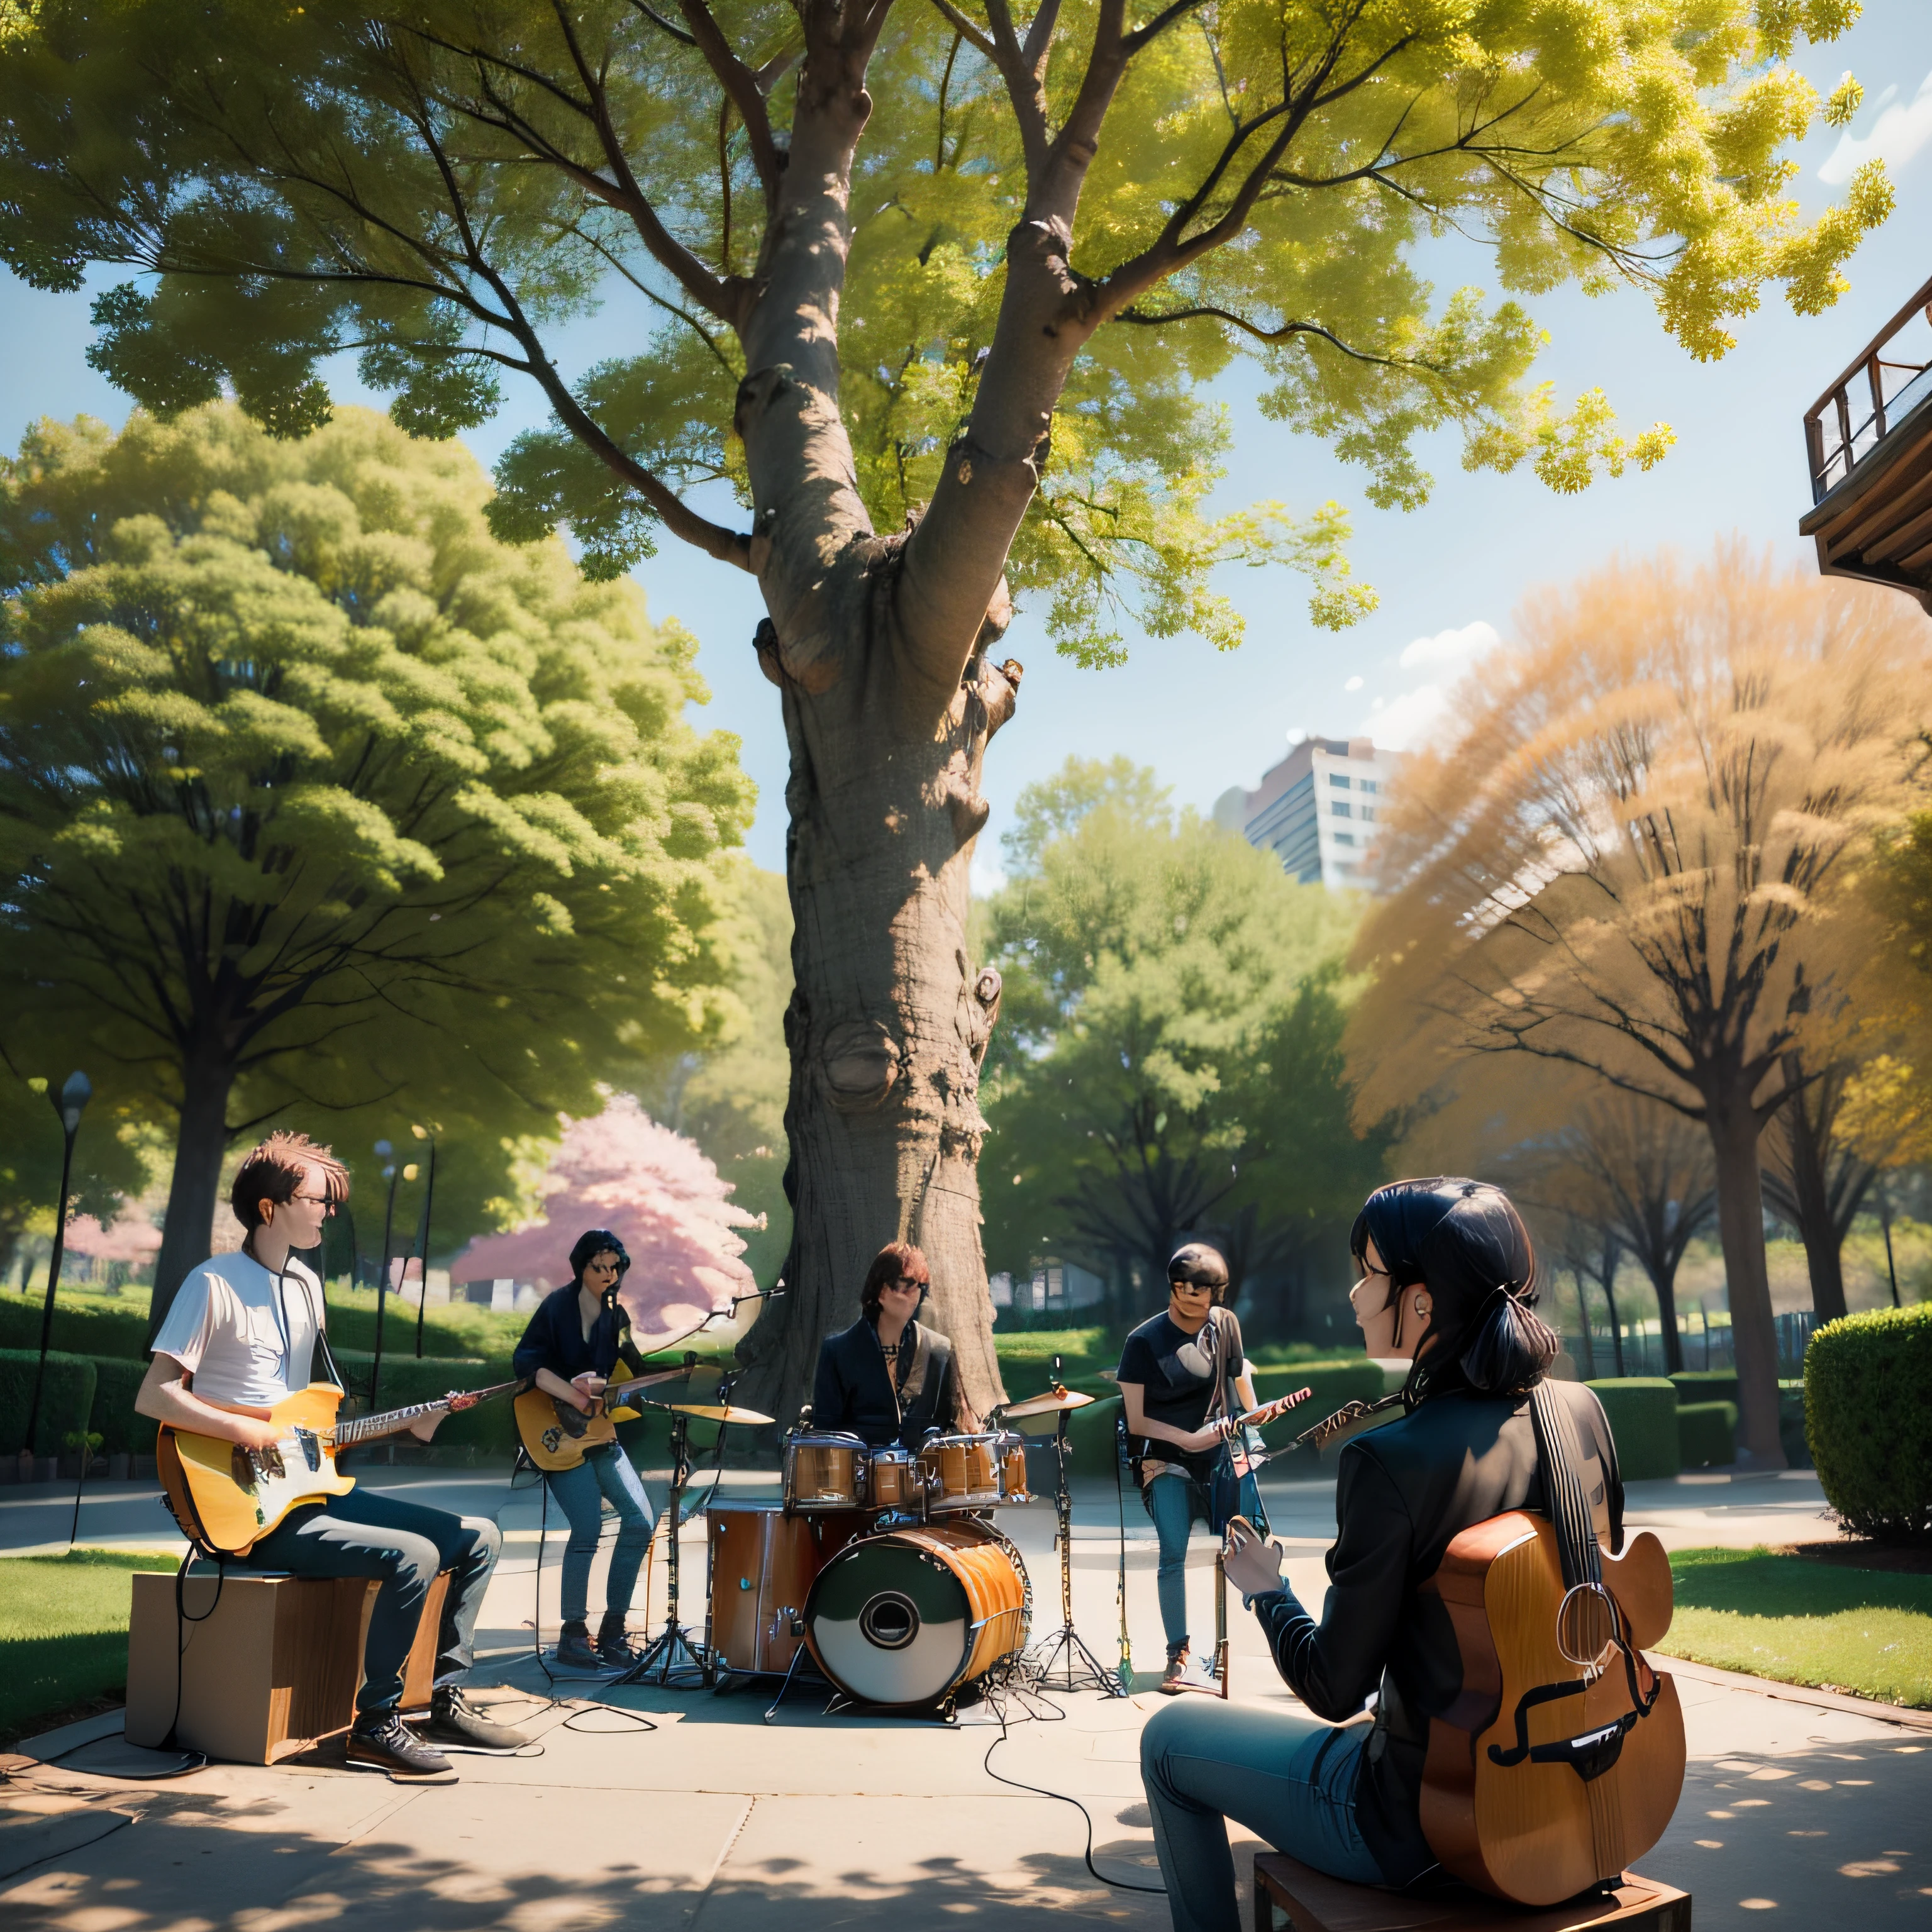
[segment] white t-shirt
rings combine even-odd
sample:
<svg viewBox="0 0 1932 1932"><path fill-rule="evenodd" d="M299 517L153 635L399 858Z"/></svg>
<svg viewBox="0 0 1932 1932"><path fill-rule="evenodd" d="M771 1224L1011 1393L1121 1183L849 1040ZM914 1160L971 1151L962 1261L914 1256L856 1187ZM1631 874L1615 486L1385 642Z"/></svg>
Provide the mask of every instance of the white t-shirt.
<svg viewBox="0 0 1932 1932"><path fill-rule="evenodd" d="M270 1408L307 1384L323 1300L320 1283L311 1270L292 1256L280 1276L245 1253L237 1252L215 1256L194 1270L183 1281L152 1346L152 1352L176 1358L193 1376L195 1394L234 1406Z"/></svg>

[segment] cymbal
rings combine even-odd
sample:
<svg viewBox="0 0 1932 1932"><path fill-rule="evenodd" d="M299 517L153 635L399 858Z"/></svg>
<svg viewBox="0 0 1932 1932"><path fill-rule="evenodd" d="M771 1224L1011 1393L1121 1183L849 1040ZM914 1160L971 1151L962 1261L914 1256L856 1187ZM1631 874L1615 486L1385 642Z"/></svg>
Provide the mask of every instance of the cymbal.
<svg viewBox="0 0 1932 1932"><path fill-rule="evenodd" d="M1088 1394L1058 1388L1046 1393L1006 1406L1002 1414L1006 1420L1022 1419L1037 1415L1070 1412L1093 1404L1097 1399Z"/></svg>
<svg viewBox="0 0 1932 1932"><path fill-rule="evenodd" d="M774 1420L772 1417L748 1408L730 1406L688 1404L665 1405L671 1412L722 1423L753 1426L770 1425Z"/></svg>

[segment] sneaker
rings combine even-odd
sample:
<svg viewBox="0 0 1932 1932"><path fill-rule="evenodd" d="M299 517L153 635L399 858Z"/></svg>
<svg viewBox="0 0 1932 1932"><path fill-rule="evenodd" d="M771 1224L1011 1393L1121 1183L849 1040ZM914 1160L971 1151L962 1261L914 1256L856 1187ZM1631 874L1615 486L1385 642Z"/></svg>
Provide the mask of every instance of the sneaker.
<svg viewBox="0 0 1932 1932"><path fill-rule="evenodd" d="M454 1768L440 1752L416 1737L392 1711L373 1718L358 1718L350 1730L346 1747L346 1761L351 1769L382 1772L398 1782L454 1780Z"/></svg>
<svg viewBox="0 0 1932 1932"><path fill-rule="evenodd" d="M560 1667L592 1672L602 1672L606 1666L597 1649L590 1642L586 1622L582 1620L570 1620L563 1623L556 1649L555 1660Z"/></svg>
<svg viewBox="0 0 1932 1932"><path fill-rule="evenodd" d="M638 1662L638 1654L628 1643L626 1625L626 1612L607 1612L601 1622L595 1647L603 1665L620 1670L628 1670Z"/></svg>
<svg viewBox="0 0 1932 1932"><path fill-rule="evenodd" d="M1188 1644L1184 1641L1177 1646L1170 1647L1164 1675L1158 1688L1162 1694L1176 1694L1186 1687L1186 1681L1190 1660Z"/></svg>
<svg viewBox="0 0 1932 1932"><path fill-rule="evenodd" d="M446 1687L434 1692L430 1718L425 1729L425 1742L442 1751L494 1755L512 1755L532 1742L526 1732L494 1721L469 1703L459 1687Z"/></svg>

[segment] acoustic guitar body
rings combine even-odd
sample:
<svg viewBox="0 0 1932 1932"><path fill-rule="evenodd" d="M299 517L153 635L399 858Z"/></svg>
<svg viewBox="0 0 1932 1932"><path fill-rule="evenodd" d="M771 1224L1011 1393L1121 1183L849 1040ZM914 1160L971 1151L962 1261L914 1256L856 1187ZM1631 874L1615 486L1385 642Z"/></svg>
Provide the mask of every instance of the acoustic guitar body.
<svg viewBox="0 0 1932 1932"><path fill-rule="evenodd" d="M599 1408L588 1417L572 1409L568 1424L562 1413L568 1407L542 1388L531 1388L517 1396L513 1406L520 1440L532 1465L544 1472L560 1472L578 1467L588 1452L616 1439L616 1420Z"/></svg>
<svg viewBox="0 0 1932 1932"><path fill-rule="evenodd" d="M1448 1713L1432 1719L1420 1809L1425 1837L1446 1870L1478 1889L1530 1906L1555 1905L1622 1873L1662 1837L1681 1793L1686 1757L1683 1718L1672 1679L1654 1670L1642 1652L1670 1627L1672 1585L1667 1556L1654 1534L1638 1532L1621 1557L1601 1556L1602 1580L1618 1610L1625 1650L1612 1648L1594 1678L1565 1657L1556 1640L1564 1589L1555 1526L1539 1515L1516 1510L1474 1525L1454 1540L1429 1588L1440 1594L1456 1631L1462 1663L1462 1690Z"/></svg>
<svg viewBox="0 0 1932 1932"><path fill-rule="evenodd" d="M355 1485L355 1477L337 1471L334 1445L322 1439L334 1427L343 1392L332 1384L317 1383L286 1397L269 1413L282 1433L274 1450L251 1455L230 1441L163 1426L157 1440L158 1468L176 1520L208 1549L227 1554L243 1555L298 1504L348 1492Z"/></svg>

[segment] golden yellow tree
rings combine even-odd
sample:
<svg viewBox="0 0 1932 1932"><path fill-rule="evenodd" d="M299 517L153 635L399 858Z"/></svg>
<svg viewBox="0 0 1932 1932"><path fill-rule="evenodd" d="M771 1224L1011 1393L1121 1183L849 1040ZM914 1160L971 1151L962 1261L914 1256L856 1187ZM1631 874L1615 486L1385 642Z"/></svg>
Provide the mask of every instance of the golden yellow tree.
<svg viewBox="0 0 1932 1932"><path fill-rule="evenodd" d="M1618 565L1526 608L1514 646L1492 657L1464 693L1446 748L1412 762L1388 828L1388 875L1402 881L1364 926L1360 956L1377 976L1351 1028L1351 1062L1365 1114L1449 1080L1471 1055L1526 1054L1584 1070L1614 1089L1657 1101L1704 1126L1712 1146L1739 1377L1742 1442L1754 1462L1780 1467L1774 1340L1763 1243L1759 1136L1788 1095L1785 1058L1841 998L1878 935L1868 895L1859 890L1878 831L1908 809L1923 747L1932 622L1900 598L1774 570L1732 544L1694 571L1669 557Z"/></svg>

